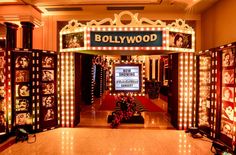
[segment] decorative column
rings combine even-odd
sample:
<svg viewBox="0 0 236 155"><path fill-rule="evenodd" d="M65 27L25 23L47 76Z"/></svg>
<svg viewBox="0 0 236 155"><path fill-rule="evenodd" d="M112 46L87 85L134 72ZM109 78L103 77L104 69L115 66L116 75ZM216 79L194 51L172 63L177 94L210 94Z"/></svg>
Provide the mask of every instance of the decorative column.
<svg viewBox="0 0 236 155"><path fill-rule="evenodd" d="M34 24L33 24L29 22L21 22L22 27L23 31L23 40L22 44L23 48L30 49L32 49L33 39L33 34Z"/></svg>
<svg viewBox="0 0 236 155"><path fill-rule="evenodd" d="M7 29L6 38L6 46L4 46L8 49L12 48L16 48L16 45L17 41L16 43L17 38L16 40L17 33L18 25L11 23L7 22L3 23L5 24Z"/></svg>

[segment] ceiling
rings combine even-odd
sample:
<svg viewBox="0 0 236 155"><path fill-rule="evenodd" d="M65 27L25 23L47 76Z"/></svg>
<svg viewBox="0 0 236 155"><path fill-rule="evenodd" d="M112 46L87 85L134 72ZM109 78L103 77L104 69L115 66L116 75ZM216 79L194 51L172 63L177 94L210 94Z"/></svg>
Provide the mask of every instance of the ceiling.
<svg viewBox="0 0 236 155"><path fill-rule="evenodd" d="M39 10L46 15L69 14L73 12L81 11L88 12L110 11L115 10L130 10L150 12L161 12L184 13L195 13L197 14L202 12L219 0L0 0L0 5L31 5Z"/></svg>

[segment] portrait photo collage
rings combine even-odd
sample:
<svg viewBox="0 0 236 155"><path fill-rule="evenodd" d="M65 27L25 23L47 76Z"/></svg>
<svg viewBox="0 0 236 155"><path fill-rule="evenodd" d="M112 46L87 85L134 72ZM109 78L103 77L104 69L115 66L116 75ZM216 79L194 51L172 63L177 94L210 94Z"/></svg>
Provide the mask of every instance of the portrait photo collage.
<svg viewBox="0 0 236 155"><path fill-rule="evenodd" d="M14 82L15 90L14 95L15 93L15 97L14 106L15 104L14 110L15 120L15 124L19 126L24 125L30 124L31 122L32 107L31 94L31 76L30 78L31 72L31 56L29 52L14 52L14 73L15 77Z"/></svg>
<svg viewBox="0 0 236 155"><path fill-rule="evenodd" d="M199 99L199 126L203 126L209 128L210 128L210 118L211 100L210 96L211 80L211 57L207 55L203 55L199 57L199 90L200 94Z"/></svg>
<svg viewBox="0 0 236 155"><path fill-rule="evenodd" d="M55 62L56 57L54 56L56 55L43 53L42 56L42 74L41 72L42 80L42 87L41 106L41 113L42 111L41 118L42 116L41 121L42 122L44 127L50 126L54 124L51 122L57 122L56 118L57 114L57 109L55 91L55 75L56 77L55 68L56 70Z"/></svg>
<svg viewBox="0 0 236 155"><path fill-rule="evenodd" d="M6 112L6 104L4 99L5 97L6 91L5 93L4 84L5 77L4 72L4 66L5 62L4 57L4 51L0 51L0 134L1 134L6 132L6 120L5 116Z"/></svg>
<svg viewBox="0 0 236 155"><path fill-rule="evenodd" d="M234 106L235 88L235 84L234 80L235 76L235 49L233 48L226 48L222 50L222 95L221 120L221 133L225 135L229 138L232 139L233 137L233 132L234 112Z"/></svg>

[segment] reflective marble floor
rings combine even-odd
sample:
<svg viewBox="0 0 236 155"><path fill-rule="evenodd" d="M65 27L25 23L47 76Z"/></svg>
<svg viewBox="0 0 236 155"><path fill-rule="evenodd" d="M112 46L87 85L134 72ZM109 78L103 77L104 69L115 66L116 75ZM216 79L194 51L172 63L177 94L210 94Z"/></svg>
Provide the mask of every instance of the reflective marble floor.
<svg viewBox="0 0 236 155"><path fill-rule="evenodd" d="M145 128L164 129L174 129L170 122L170 117L167 112L167 102L159 98L157 98L152 100L153 102L154 103L164 110L164 112L143 112L141 113L144 119L144 124L122 124L118 127L120 128ZM109 129L109 125L107 122L107 117L113 112L111 111L100 111L99 108L101 106L102 102L103 97L95 99L95 100L94 104L89 106L83 105L81 106L80 121L78 127L100 127L104 128L108 127Z"/></svg>
<svg viewBox="0 0 236 155"><path fill-rule="evenodd" d="M163 130L141 129L127 129L93 128L59 128L53 130L40 133L36 135L37 139L35 143L29 144L26 142L18 142L2 152L0 152L1 155L73 155L141 155L183 155L187 154L198 155L210 155L214 154L210 151L211 147L211 143L209 139L194 139L188 134L183 131L171 130Z"/></svg>

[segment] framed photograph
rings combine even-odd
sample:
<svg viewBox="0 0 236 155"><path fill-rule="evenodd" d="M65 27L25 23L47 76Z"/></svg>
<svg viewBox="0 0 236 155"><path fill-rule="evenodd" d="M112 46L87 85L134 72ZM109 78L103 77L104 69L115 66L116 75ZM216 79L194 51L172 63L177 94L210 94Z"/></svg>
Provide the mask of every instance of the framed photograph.
<svg viewBox="0 0 236 155"><path fill-rule="evenodd" d="M15 68L24 69L29 67L29 57L27 56L17 56L15 62Z"/></svg>
<svg viewBox="0 0 236 155"><path fill-rule="evenodd" d="M44 83L43 82L42 87L43 94L53 94L54 92L54 83Z"/></svg>
<svg viewBox="0 0 236 155"><path fill-rule="evenodd" d="M171 47L184 48L191 49L192 47L192 35L190 34L175 32L169 32L169 46Z"/></svg>
<svg viewBox="0 0 236 155"><path fill-rule="evenodd" d="M235 56L232 48L227 48L229 49L223 49L222 54L222 66L224 67L233 66L234 64L234 58Z"/></svg>
<svg viewBox="0 0 236 155"><path fill-rule="evenodd" d="M234 84L234 69L229 69L231 70L223 70L222 73L222 83L225 84Z"/></svg>
<svg viewBox="0 0 236 155"><path fill-rule="evenodd" d="M45 96L47 97L42 97L42 103L43 107L50 108L48 107L53 107L54 105L54 96Z"/></svg>
<svg viewBox="0 0 236 155"><path fill-rule="evenodd" d="M5 61L3 56L0 56L0 68L4 68L4 65Z"/></svg>
<svg viewBox="0 0 236 155"><path fill-rule="evenodd" d="M16 99L16 111L28 111L29 109L29 100L25 99Z"/></svg>
<svg viewBox="0 0 236 155"><path fill-rule="evenodd" d="M30 124L30 113L20 113L16 114L16 125L21 125Z"/></svg>
<svg viewBox="0 0 236 155"><path fill-rule="evenodd" d="M54 57L50 56L43 56L42 59L42 67L47 68L53 68L54 66Z"/></svg>
<svg viewBox="0 0 236 155"><path fill-rule="evenodd" d="M233 138L233 124L230 123L224 120L222 120L221 123L221 133L229 137L229 138Z"/></svg>
<svg viewBox="0 0 236 155"><path fill-rule="evenodd" d="M42 77L42 81L53 81L54 79L54 70L42 70L43 74Z"/></svg>
<svg viewBox="0 0 236 155"><path fill-rule="evenodd" d="M4 69L0 69L0 82L3 83L4 83L5 78L4 77Z"/></svg>
<svg viewBox="0 0 236 155"><path fill-rule="evenodd" d="M230 121L228 122L232 121L233 123L234 113L234 107L233 103L227 102L223 102L222 105L222 118L225 118L223 119Z"/></svg>
<svg viewBox="0 0 236 155"><path fill-rule="evenodd" d="M45 114L44 115L44 121L47 121L55 119L54 118L54 110L52 109L47 109Z"/></svg>
<svg viewBox="0 0 236 155"><path fill-rule="evenodd" d="M225 101L234 102L234 91L233 87L222 87L222 100Z"/></svg>
<svg viewBox="0 0 236 155"><path fill-rule="evenodd" d="M15 81L18 82L29 82L29 71L27 70L16 70L15 79L16 77Z"/></svg>
<svg viewBox="0 0 236 155"><path fill-rule="evenodd" d="M30 95L30 88L29 90L30 86L29 84L17 84L16 87L16 97L26 97Z"/></svg>

